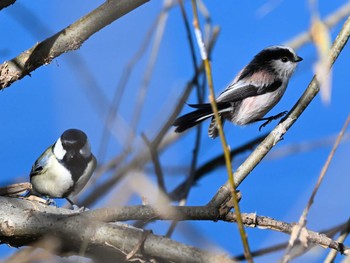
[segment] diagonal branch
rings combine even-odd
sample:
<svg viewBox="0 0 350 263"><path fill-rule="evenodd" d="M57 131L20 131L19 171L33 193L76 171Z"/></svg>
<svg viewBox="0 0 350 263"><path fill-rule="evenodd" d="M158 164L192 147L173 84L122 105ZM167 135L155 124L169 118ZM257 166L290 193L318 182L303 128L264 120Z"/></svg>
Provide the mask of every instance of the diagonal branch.
<svg viewBox="0 0 350 263"><path fill-rule="evenodd" d="M317 182L310 197L306 206L300 218L298 223L293 230L293 235L291 235L289 242L282 260L282 262L289 262L291 258L291 254L294 244L297 239L301 239L301 234L306 224L308 215L315 198L320 186L329 167L330 163L334 156L335 152L339 145L349 124L350 120L350 115L348 115L344 125L337 138L336 142L335 142L331 151L322 169Z"/></svg>
<svg viewBox="0 0 350 263"><path fill-rule="evenodd" d="M283 136L301 115L320 90L316 76L314 76L304 93L289 113L272 131L265 139L235 172L234 177L236 186L240 185L242 182L274 146L281 140ZM341 31L338 35L330 51L328 69L332 66L338 57L348 40L350 33L350 18L346 20ZM227 181L226 184L221 187L214 198L210 201L213 205L217 205L221 203L229 197L231 193L229 184Z"/></svg>
<svg viewBox="0 0 350 263"><path fill-rule="evenodd" d="M131 168L139 167L143 167L149 162L150 158L148 150L146 153L138 148L138 154L129 162L123 166L116 169L116 162L112 160L108 166L108 170L116 170L111 178L107 180L99 185L95 187L94 191L87 196L80 204L86 207L92 204L102 196L100 195L105 195L114 185L127 175L128 171L132 170ZM172 112L169 116L168 119L162 126L157 134L151 142L151 147L156 148L160 151L168 146L183 135L172 133L166 135L170 127L172 127L173 123L175 119L179 114L191 91L198 76L198 75L202 73L204 69L203 64L201 64L195 74L187 84L175 107ZM209 53L212 50L217 39L219 33L219 29L217 28L213 31L213 35L208 46Z"/></svg>
<svg viewBox="0 0 350 263"><path fill-rule="evenodd" d="M37 44L28 50L25 51L15 58L0 65L0 89L8 87L14 82L28 75L33 71L41 66L49 63L55 58L66 52L79 49L83 42L87 40L92 35L119 18L133 10L149 0L109 0L100 6L93 11L59 32L47 39Z"/></svg>

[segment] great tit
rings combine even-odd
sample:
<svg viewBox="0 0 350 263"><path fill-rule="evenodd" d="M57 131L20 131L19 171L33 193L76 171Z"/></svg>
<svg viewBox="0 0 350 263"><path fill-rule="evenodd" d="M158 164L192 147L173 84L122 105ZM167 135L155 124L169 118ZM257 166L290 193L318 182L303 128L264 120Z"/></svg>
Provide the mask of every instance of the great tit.
<svg viewBox="0 0 350 263"><path fill-rule="evenodd" d="M65 198L73 205L71 198L79 193L84 187L92 175L97 163L95 158L91 151L89 142L87 136L83 131L76 129L67 129L52 146L48 147L44 153L37 159L32 167L30 174L30 180L33 189L30 194L32 194L49 198Z"/></svg>

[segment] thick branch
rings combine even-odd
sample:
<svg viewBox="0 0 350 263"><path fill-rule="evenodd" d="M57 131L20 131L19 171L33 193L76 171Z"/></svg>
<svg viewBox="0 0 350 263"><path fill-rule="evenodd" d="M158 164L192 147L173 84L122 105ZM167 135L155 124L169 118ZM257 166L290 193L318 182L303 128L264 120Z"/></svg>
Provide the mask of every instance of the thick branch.
<svg viewBox="0 0 350 263"><path fill-rule="evenodd" d="M36 202L11 198L0 197L0 237L1 241L17 247L18 246L28 245L32 242L47 236L53 236L60 239L60 249L57 253L69 252L75 254L81 254L82 247L86 247L85 254L94 257L96 252L109 254L112 252L114 262L124 262L126 254L134 251L135 247L139 246L141 241L145 238L144 242L142 242L140 250L135 253L135 257L146 258L152 258L159 259L163 262L234 262L225 256L214 255L199 249L179 243L167 238L149 233L145 235L145 231L122 224L111 224L96 221L89 217L74 213L69 210L52 207L43 206Z"/></svg>
<svg viewBox="0 0 350 263"><path fill-rule="evenodd" d="M180 206L176 207L164 206L158 206L154 207L146 206L132 206L130 207L107 208L90 211L83 213L83 215L96 220L100 220L107 222L133 220L179 220L212 220L214 221L219 220L229 222L236 222L236 216L233 212L225 213L221 213L217 208L209 206ZM292 224L276 220L272 218L263 216L259 216L255 214L242 214L242 220L244 225L248 227L258 227L288 234L292 234L292 229L295 224ZM348 253L350 249L339 242L333 240L325 234L306 229L308 241L322 246L323 247L328 247L344 253ZM343 224L344 228L347 227L347 223Z"/></svg>
<svg viewBox="0 0 350 263"><path fill-rule="evenodd" d="M50 235L60 239L62 244L58 253L65 253L69 252L75 254L81 253L81 245L86 246L86 255L96 258L96 253L109 254L121 261L125 261L125 255L133 251L145 234L142 230L122 224L111 224L106 222L133 220L203 220L235 222L237 217L232 213L209 206L176 207L166 206L151 207L147 206L137 206L99 209L82 213L74 213L74 211L47 206L34 202L12 198L0 197L0 238L2 242L16 247L26 245ZM177 262L230 262L226 257L214 255L196 248L184 245L163 237L149 233L146 238L142 249L142 254L137 253L138 257L148 257ZM290 234L294 225L254 214L242 214L243 224L249 227L259 227ZM323 234L309 230L307 237L310 242L335 249L343 253L348 253L349 248Z"/></svg>
<svg viewBox="0 0 350 263"><path fill-rule="evenodd" d="M66 52L78 49L82 44L86 40L92 35L119 18L148 1L149 0L109 0L90 13L66 28L47 39L35 45L35 46L9 61L4 62L0 67L0 89L6 88L16 81L22 78L41 66L49 63L55 58Z"/></svg>

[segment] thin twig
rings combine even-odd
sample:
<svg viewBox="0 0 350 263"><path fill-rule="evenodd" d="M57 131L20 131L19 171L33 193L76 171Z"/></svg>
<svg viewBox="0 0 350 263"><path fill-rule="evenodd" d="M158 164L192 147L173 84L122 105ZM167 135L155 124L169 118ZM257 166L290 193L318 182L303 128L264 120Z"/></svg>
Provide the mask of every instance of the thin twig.
<svg viewBox="0 0 350 263"><path fill-rule="evenodd" d="M338 237L337 242L342 243L344 242L346 238L350 233L350 220L348 220L345 225L344 229L342 231L340 236ZM333 263L337 254L338 254L338 251L334 250L331 250L324 261L324 263Z"/></svg>
<svg viewBox="0 0 350 263"><path fill-rule="evenodd" d="M131 168L139 167L143 167L150 159L149 153L144 152L139 149L137 155L131 159L128 163L118 167L118 168L111 177L99 185L96 186L93 192L92 192L81 201L80 205L87 207L94 203L97 200L101 198L101 195L107 194L110 189L118 182L127 175L127 171ZM164 149L166 147L182 136L184 134L170 134L167 136L165 136L169 129L172 125L175 119L179 114L189 95L193 87L193 80L197 78L197 75L201 73L204 69L203 64L201 64L198 69L196 73L192 78L187 84L181 96L179 97L178 102L170 115L167 120L163 125L158 133L152 141L152 145L160 150ZM215 27L210 43L208 47L209 53L213 48L215 44L219 33L219 29ZM120 162L111 160L107 168L106 166L104 170L106 172L111 170L116 169L116 165Z"/></svg>
<svg viewBox="0 0 350 263"><path fill-rule="evenodd" d="M169 13L169 8L172 4L173 0L164 0L163 5L164 6L160 14L155 34L155 38L153 43L149 60L147 64L143 77L142 82L137 93L138 94L136 100L134 110L132 115L131 124L132 130L136 131L138 126L144 103L149 86L153 72L155 66L159 51L161 42L162 41ZM130 144L134 138L131 134L127 140L128 144Z"/></svg>
<svg viewBox="0 0 350 263"><path fill-rule="evenodd" d="M189 46L190 50L193 68L194 72L197 77L194 81L194 84L196 88L197 98L198 103L202 103L205 91L205 85L199 85L198 77L200 77L196 73L198 68L194 42L192 37L189 20L186 13L183 2L182 0L178 0L185 28ZM202 135L201 125L196 127L196 133L194 146L190 168L188 178L187 176L185 188L183 192L183 196L179 203L181 206L187 204L187 197L189 193L194 180L200 146L201 135ZM168 229L165 236L170 238L173 233L178 222L177 221L173 221Z"/></svg>
<svg viewBox="0 0 350 263"><path fill-rule="evenodd" d="M157 149L153 148L151 143L148 139L146 135L143 132L142 135L141 135L144 140L146 144L149 149L154 166L155 173L157 177L158 187L159 187L159 191L163 193L167 193L164 181L164 175L161 166L159 158Z"/></svg>
<svg viewBox="0 0 350 263"><path fill-rule="evenodd" d="M224 153L214 157L196 169L193 183L194 184L199 181L203 177L219 167L225 165L225 160ZM230 153L231 158L234 159L238 155L244 153L245 151L252 150L255 146L263 141L267 134L264 134L238 147L231 150ZM187 183L187 179L185 181L178 185L169 195L173 201L177 201L183 197L183 193Z"/></svg>
<svg viewBox="0 0 350 263"><path fill-rule="evenodd" d="M350 114L349 114L344 124L342 129L339 134L335 143L322 169L317 182L315 186L307 204L300 218L297 226L295 226L294 231L295 231L295 235L291 235L288 246L286 250L285 254L282 260L282 262L289 262L290 254L294 244L295 240L296 240L300 237L302 230L305 227L306 223L307 216L314 201L317 192L320 186L329 167L330 163L334 156L336 149L337 149L350 122Z"/></svg>
<svg viewBox="0 0 350 263"><path fill-rule="evenodd" d="M269 153L269 155L263 160L275 160L284 158L288 156L306 152L308 152L322 148L327 148L333 145L337 138L337 135L332 134L334 135L329 135L325 136L315 139L308 140L297 143L293 143L285 145L282 146L275 149ZM341 143L349 142L350 140L350 132L346 132L348 133L344 134L343 139Z"/></svg>
<svg viewBox="0 0 350 263"><path fill-rule="evenodd" d="M119 82L116 88L110 108L105 122L101 140L98 158L100 162L104 162L103 161L105 154L109 141L110 134L109 130L113 125L111 124L114 120L117 113L130 77L137 62L139 62L142 57L147 49L149 43L159 19L160 16L156 16L158 17L153 22L147 32L139 48L132 57L125 67L122 74Z"/></svg>
<svg viewBox="0 0 350 263"><path fill-rule="evenodd" d="M282 243L281 243L257 250L252 252L252 254L254 258L260 256L279 251L286 248L288 246L288 242L284 242ZM342 232L349 228L349 221L346 222L338 225L324 230L319 231L319 233L327 236L328 237L333 238L337 233ZM244 254L240 255L238 255L233 257L234 260L243 261L245 260ZM309 248L312 248L319 244L313 243L309 245ZM305 249L304 245L302 245L300 241L297 241L297 244ZM335 252L333 253L337 253L337 250L336 250L331 249L330 253ZM340 243L339 239L336 241Z"/></svg>
<svg viewBox="0 0 350 263"><path fill-rule="evenodd" d="M315 75L304 93L288 114L271 132L265 139L235 172L234 177L236 186L240 185L243 181L272 148L283 138L283 136L301 115L303 112L319 92L319 86ZM350 34L350 18L346 20L341 31L338 35L334 43L330 52L330 63L329 68L333 65L347 42ZM231 195L230 190L230 186L228 182L220 188L220 189L211 201L212 204L219 204L224 200L225 200Z"/></svg>
<svg viewBox="0 0 350 263"><path fill-rule="evenodd" d="M201 57L204 63L210 94L210 101L214 114L222 145L225 156L226 166L230 184L230 189L232 194L232 198L235 212L237 216L237 223L239 231L243 245L246 258L248 262L253 262L251 255L247 238L242 221L241 222L240 210L238 202L237 194L234 183L230 154L222 127L221 119L219 115L217 105L215 99L215 92L214 92L212 75L210 63L208 58L200 28L198 16L197 7L195 0L192 0L192 6L194 18L193 24L197 41L200 51Z"/></svg>

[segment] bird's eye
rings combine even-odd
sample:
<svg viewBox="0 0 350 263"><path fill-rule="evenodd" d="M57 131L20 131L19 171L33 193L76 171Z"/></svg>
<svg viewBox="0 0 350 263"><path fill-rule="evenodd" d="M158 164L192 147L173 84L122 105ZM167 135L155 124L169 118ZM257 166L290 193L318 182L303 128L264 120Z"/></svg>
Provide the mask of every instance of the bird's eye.
<svg viewBox="0 0 350 263"><path fill-rule="evenodd" d="M285 63L288 61L288 58L286 57L284 57L280 60Z"/></svg>

